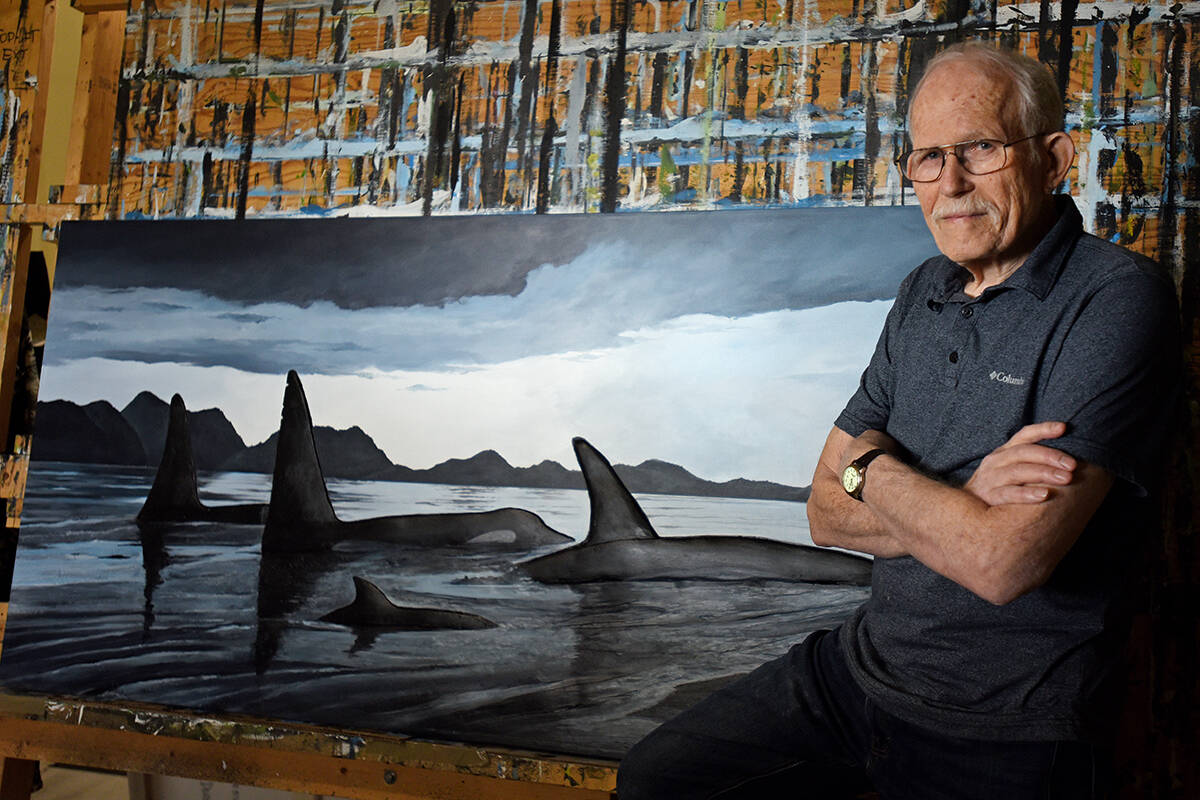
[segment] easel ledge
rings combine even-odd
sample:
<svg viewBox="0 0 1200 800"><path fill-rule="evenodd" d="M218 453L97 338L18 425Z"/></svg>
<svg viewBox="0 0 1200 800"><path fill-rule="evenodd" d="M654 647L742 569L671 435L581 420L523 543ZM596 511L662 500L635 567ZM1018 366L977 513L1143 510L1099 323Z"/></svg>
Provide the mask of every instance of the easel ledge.
<svg viewBox="0 0 1200 800"><path fill-rule="evenodd" d="M375 733L330 729L232 716L201 714L158 706L0 692L0 755L5 760L0 779L0 798L29 798L27 777L35 761L53 762L106 770L165 775L367 800L609 800L614 796L616 764L610 761L588 760L493 748L431 742Z"/></svg>

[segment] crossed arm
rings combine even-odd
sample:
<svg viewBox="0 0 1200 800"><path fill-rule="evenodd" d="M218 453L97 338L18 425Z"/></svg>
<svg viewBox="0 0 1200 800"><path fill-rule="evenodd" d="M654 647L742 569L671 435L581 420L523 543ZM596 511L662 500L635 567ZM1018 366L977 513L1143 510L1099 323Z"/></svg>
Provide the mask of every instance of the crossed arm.
<svg viewBox="0 0 1200 800"><path fill-rule="evenodd" d="M1061 422L1044 422L1023 427L1010 440L987 456L962 488L950 486L904 464L902 447L881 431L868 431L856 438L835 427L827 438L814 477L807 511L814 543L847 548L885 558L909 555L989 602L1002 605L1043 584L1077 539L1114 482L1110 473L1038 442L1063 436L1067 427ZM854 459L877 446L888 452L872 461L860 503L841 489L840 472Z"/></svg>

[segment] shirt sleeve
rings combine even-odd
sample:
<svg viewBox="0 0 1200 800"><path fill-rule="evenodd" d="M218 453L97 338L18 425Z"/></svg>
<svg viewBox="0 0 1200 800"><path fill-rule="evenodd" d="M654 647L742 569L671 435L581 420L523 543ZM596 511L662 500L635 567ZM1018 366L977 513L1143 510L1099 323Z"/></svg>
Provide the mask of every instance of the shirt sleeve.
<svg viewBox="0 0 1200 800"><path fill-rule="evenodd" d="M897 293L897 297L887 316L870 362L862 374L858 388L834 423L837 428L850 435L857 437L867 430L886 430L892 407L894 386L894 367L891 343L898 340L903 308L907 305L913 278L911 274L901 285Z"/></svg>
<svg viewBox="0 0 1200 800"><path fill-rule="evenodd" d="M1156 484L1181 383L1177 306L1174 291L1165 278L1145 271L1115 278L1102 285L1083 307L1056 353L1047 353L1053 360L1039 400L1039 419L1067 422L1067 434L1046 444L1104 468L1131 484L1141 496Z"/></svg>

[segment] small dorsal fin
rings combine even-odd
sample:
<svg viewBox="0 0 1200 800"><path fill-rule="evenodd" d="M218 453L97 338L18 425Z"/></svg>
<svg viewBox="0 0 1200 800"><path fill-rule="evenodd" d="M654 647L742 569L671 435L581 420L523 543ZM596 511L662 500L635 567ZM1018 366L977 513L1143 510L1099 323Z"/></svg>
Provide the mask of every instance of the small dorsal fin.
<svg viewBox="0 0 1200 800"><path fill-rule="evenodd" d="M356 593L355 599L350 606L360 613L381 609L392 610L397 607L377 585L366 579L358 576L353 576Z"/></svg>
<svg viewBox="0 0 1200 800"><path fill-rule="evenodd" d="M594 543L633 539L650 539L659 538L644 512L605 457L582 437L574 437L573 442L574 450L584 476L589 496L591 512L589 528L585 543Z"/></svg>
<svg viewBox="0 0 1200 800"><path fill-rule="evenodd" d="M264 549L294 550L298 543L281 541L294 533L293 524L309 525L337 522L327 490L317 454L308 404L298 374L293 370L288 372L277 444L270 502L264 534Z"/></svg>
<svg viewBox="0 0 1200 800"><path fill-rule="evenodd" d="M137 517L141 522L172 521L184 520L203 512L203 507L198 496L196 469L190 438L186 407L180 395L176 393L171 399L168 426L162 455L151 490Z"/></svg>

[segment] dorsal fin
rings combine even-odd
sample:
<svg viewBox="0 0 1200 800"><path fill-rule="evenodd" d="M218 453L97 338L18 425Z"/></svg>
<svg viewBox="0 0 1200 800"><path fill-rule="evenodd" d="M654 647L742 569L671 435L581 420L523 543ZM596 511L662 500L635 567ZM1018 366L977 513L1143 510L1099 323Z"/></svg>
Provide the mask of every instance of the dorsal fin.
<svg viewBox="0 0 1200 800"><path fill-rule="evenodd" d="M277 444L270 503L264 537L264 549L289 549L286 542L269 541L288 536L290 523L301 523L307 525L337 522L336 516L328 494L317 454L308 404L298 374L293 370L288 372Z"/></svg>
<svg viewBox="0 0 1200 800"><path fill-rule="evenodd" d="M367 612L379 609L391 610L397 607L378 586L366 579L358 576L353 576L356 595L351 607L361 614Z"/></svg>
<svg viewBox="0 0 1200 800"><path fill-rule="evenodd" d="M587 486L591 510L589 529L585 542L596 543L619 540L659 538L642 509L604 456L582 437L575 437L573 441L573 446Z"/></svg>
<svg viewBox="0 0 1200 800"><path fill-rule="evenodd" d="M170 405L168 426L162 455L151 490L137 517L140 521L149 522L187 519L204 511L198 496L196 470L187 420L187 412L184 402L179 394L173 394Z"/></svg>

